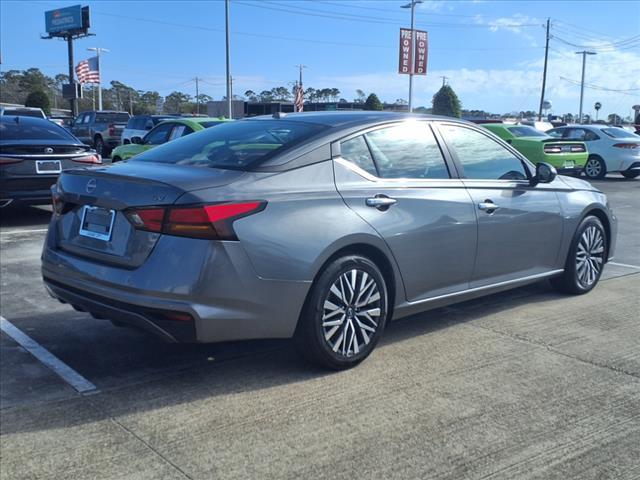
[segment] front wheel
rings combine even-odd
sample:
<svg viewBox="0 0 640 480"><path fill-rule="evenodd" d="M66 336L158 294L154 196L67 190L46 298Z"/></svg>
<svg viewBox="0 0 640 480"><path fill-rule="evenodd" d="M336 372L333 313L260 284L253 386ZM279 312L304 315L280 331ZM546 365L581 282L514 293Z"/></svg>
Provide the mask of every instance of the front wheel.
<svg viewBox="0 0 640 480"><path fill-rule="evenodd" d="M103 140L100 136L96 136L94 140L94 147L96 151L100 156L104 157L105 155L105 145Z"/></svg>
<svg viewBox="0 0 640 480"><path fill-rule="evenodd" d="M590 156L587 161L584 168L584 172L586 176L590 179L600 179L604 178L607 172L606 165L603 159L597 156Z"/></svg>
<svg viewBox="0 0 640 480"><path fill-rule="evenodd" d="M608 241L604 227L601 221L596 216L587 216L580 224L574 235L565 266L564 273L551 281L555 288L564 292L574 294L584 294L593 289L599 281L606 259L608 248Z"/></svg>
<svg viewBox="0 0 640 480"><path fill-rule="evenodd" d="M350 368L360 363L371 353L378 341L386 324L388 309L388 295L385 281L378 267L368 258L356 255L350 255L337 259L328 265L315 281L302 313L294 338L297 349L306 359L322 367L337 370Z"/></svg>
<svg viewBox="0 0 640 480"><path fill-rule="evenodd" d="M620 173L626 178L629 179L633 179L639 176L640 176L640 171L624 171Z"/></svg>

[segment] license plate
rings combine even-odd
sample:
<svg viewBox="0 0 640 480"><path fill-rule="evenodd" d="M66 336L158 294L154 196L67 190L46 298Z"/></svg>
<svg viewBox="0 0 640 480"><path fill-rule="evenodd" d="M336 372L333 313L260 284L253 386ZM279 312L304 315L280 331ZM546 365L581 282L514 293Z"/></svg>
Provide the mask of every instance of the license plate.
<svg viewBox="0 0 640 480"><path fill-rule="evenodd" d="M81 223L79 233L82 236L88 237L105 241L110 241L112 230L115 218L115 212L116 211L93 206L84 206L81 217Z"/></svg>
<svg viewBox="0 0 640 480"><path fill-rule="evenodd" d="M564 168L574 168L575 164L573 161L565 161L564 166Z"/></svg>
<svg viewBox="0 0 640 480"><path fill-rule="evenodd" d="M61 173L61 160L37 160L36 163L36 172L39 174L44 174Z"/></svg>

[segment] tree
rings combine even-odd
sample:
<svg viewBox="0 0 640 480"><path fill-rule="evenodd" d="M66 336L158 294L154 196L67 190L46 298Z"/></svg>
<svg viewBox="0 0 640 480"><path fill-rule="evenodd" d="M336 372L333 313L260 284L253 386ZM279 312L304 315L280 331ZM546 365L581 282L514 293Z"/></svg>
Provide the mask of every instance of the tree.
<svg viewBox="0 0 640 480"><path fill-rule="evenodd" d="M452 88L448 85L443 85L438 92L434 95L432 103L433 107L433 113L437 115L441 115L460 118L461 116L461 105L459 100Z"/></svg>
<svg viewBox="0 0 640 480"><path fill-rule="evenodd" d="M609 114L607 118L609 123L616 125L618 125L622 123L622 119L621 116L615 113L611 114Z"/></svg>
<svg viewBox="0 0 640 480"><path fill-rule="evenodd" d="M247 90L244 94L250 102L256 102L258 101L258 97L256 93L255 92L251 90Z"/></svg>
<svg viewBox="0 0 640 480"><path fill-rule="evenodd" d="M379 99L375 93L371 93L367 98L365 102L364 109L364 110L368 110L379 111L383 110L383 106Z"/></svg>
<svg viewBox="0 0 640 480"><path fill-rule="evenodd" d="M259 97L259 101L269 103L273 101L273 96L272 91L268 90L264 90L260 93Z"/></svg>
<svg viewBox="0 0 640 480"><path fill-rule="evenodd" d="M574 118L573 114L569 113L568 113L563 116L564 120L563 121L568 123L572 123L574 122Z"/></svg>
<svg viewBox="0 0 640 480"><path fill-rule="evenodd" d="M364 91L359 89L357 89L356 92L356 97L354 100L355 103L364 103L366 99L366 95Z"/></svg>
<svg viewBox="0 0 640 480"><path fill-rule="evenodd" d="M49 98L45 92L41 90L37 90L30 93L27 97L25 101L25 106L30 107L34 107L41 108L45 114L50 115L50 103Z"/></svg>
<svg viewBox="0 0 640 480"><path fill-rule="evenodd" d="M174 91L165 98L164 108L167 113L184 113L190 109L191 96L182 92Z"/></svg>

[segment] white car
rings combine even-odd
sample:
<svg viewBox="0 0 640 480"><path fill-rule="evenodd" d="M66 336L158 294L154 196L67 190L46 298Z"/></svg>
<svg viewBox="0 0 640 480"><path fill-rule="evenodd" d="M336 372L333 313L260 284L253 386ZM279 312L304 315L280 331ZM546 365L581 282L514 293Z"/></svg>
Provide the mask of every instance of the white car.
<svg viewBox="0 0 640 480"><path fill-rule="evenodd" d="M546 133L552 137L570 140L577 140L585 142L589 155L584 171L585 175L591 179L601 179L608 173L619 172L626 178L632 179L640 176L640 136L619 127L604 125L569 125L548 130Z"/></svg>
<svg viewBox="0 0 640 480"><path fill-rule="evenodd" d="M47 118L44 112L41 108L29 107L16 106L12 107L0 107L0 116L24 116L40 118L46 119Z"/></svg>
<svg viewBox="0 0 640 480"><path fill-rule="evenodd" d="M132 143L130 138L137 137L143 137L160 122L170 119L175 118L175 116L167 115L137 115L131 117L122 133L121 140L121 145L126 145Z"/></svg>

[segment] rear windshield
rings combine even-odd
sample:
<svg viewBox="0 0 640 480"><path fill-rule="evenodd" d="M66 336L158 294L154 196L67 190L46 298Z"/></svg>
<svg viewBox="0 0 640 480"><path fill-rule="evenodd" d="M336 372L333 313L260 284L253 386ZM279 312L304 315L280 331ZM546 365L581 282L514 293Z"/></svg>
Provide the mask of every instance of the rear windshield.
<svg viewBox="0 0 640 480"><path fill-rule="evenodd" d="M59 140L68 141L74 143L81 143L65 129L48 120L44 120L40 122L30 121L21 122L13 120L5 121L0 122L0 140L35 140L39 139L44 140Z"/></svg>
<svg viewBox="0 0 640 480"><path fill-rule="evenodd" d="M134 157L131 161L145 161L236 170L247 170L256 166L286 149L296 145L327 128L321 125L298 122L288 122L284 120L245 120L233 122L223 122L224 124L172 141Z"/></svg>
<svg viewBox="0 0 640 480"><path fill-rule="evenodd" d="M100 113L96 114L96 118L95 123L106 123L110 122L123 123L127 123L130 117L127 113Z"/></svg>
<svg viewBox="0 0 640 480"><path fill-rule="evenodd" d="M203 127L208 128L212 126L218 125L226 122L220 121L209 121L205 122L199 122Z"/></svg>
<svg viewBox="0 0 640 480"><path fill-rule="evenodd" d="M517 126L513 127L508 127L509 132L510 132L516 137L546 137L546 134L530 126Z"/></svg>
<svg viewBox="0 0 640 480"><path fill-rule="evenodd" d="M22 116L29 117L44 118L42 111L38 110L34 110L12 109L5 109L2 115L9 116Z"/></svg>
<svg viewBox="0 0 640 480"><path fill-rule="evenodd" d="M602 131L607 135L610 137L615 138L634 138L635 141L635 139L633 134L621 128L603 128Z"/></svg>

